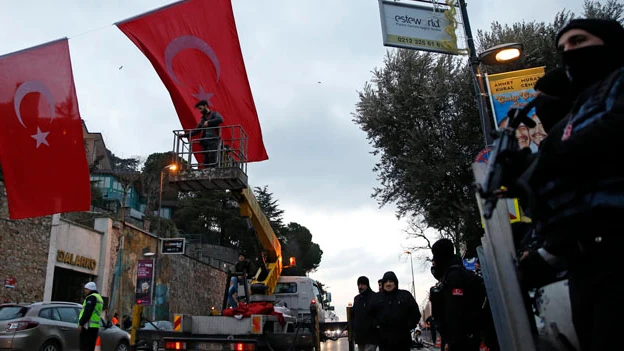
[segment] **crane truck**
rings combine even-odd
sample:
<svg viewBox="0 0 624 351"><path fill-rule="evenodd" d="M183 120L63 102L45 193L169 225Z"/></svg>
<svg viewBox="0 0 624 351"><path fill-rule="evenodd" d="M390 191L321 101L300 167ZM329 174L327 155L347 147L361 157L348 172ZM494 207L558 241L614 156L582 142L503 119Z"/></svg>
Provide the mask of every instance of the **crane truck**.
<svg viewBox="0 0 624 351"><path fill-rule="evenodd" d="M269 350L282 351L293 350L320 351L320 341L326 341L325 330L345 330L346 322L329 321L331 294L324 291L320 283L308 277L281 277L283 265L281 245L247 182L247 137L240 126L205 128L217 129L218 135L229 135L227 139L221 138L216 165L205 167L196 159L203 159L192 146L200 140L186 141L179 137L188 131L182 130L174 131L174 157L180 171L170 177L169 183L182 192L190 192L204 190L225 191L230 193L238 204L241 216L247 218L254 230L259 242L267 256L264 274L252 276L250 285L246 276L241 281L249 312L244 314L236 314L233 310L227 311L227 289L225 293L221 312L214 310L210 315L174 315L175 331L139 330L136 339L151 340L155 349L176 350ZM227 282L233 276L242 276L243 272L229 272Z"/></svg>

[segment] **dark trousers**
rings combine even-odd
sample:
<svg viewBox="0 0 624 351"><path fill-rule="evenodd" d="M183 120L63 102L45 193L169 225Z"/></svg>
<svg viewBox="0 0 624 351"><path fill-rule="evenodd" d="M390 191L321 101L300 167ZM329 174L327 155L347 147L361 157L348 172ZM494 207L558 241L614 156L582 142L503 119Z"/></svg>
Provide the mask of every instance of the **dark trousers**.
<svg viewBox="0 0 624 351"><path fill-rule="evenodd" d="M588 255L576 259L570 266L568 272L570 298L573 322L582 351L607 350L621 344L622 323L621 319L624 314L624 306L621 302L622 291L624 291L624 283L619 262L621 254L617 252L622 246L604 243L601 248L590 248Z"/></svg>
<svg viewBox="0 0 624 351"><path fill-rule="evenodd" d="M96 342L98 336L99 328L91 328L87 329L83 329L80 334L80 351L94 351Z"/></svg>
<svg viewBox="0 0 624 351"><path fill-rule="evenodd" d="M202 142L201 145L203 150L202 154L203 158L203 167L216 167L217 165L218 157L219 139L209 139Z"/></svg>
<svg viewBox="0 0 624 351"><path fill-rule="evenodd" d="M433 344L435 345L436 341L437 334L435 329L431 328L430 327L431 339Z"/></svg>

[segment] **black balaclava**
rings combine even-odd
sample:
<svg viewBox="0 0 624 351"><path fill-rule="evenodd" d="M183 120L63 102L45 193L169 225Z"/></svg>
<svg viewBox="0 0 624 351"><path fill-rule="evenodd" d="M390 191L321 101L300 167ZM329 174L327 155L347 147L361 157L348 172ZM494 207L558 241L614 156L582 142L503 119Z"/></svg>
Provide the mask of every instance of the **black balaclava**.
<svg viewBox="0 0 624 351"><path fill-rule="evenodd" d="M548 72L535 83L534 90L541 92L536 98L536 106L535 104L536 113L542 124L546 133L550 133L550 129L559 121L564 118L571 109L575 98L575 95L572 89L571 83L564 68L558 67Z"/></svg>
<svg viewBox="0 0 624 351"><path fill-rule="evenodd" d="M455 249L454 245L452 241L448 239L441 239L436 241L432 247L433 260L436 265L431 267L431 272L434 277L439 280L443 277L444 273L452 261L455 256L454 253Z"/></svg>
<svg viewBox="0 0 624 351"><path fill-rule="evenodd" d="M571 21L563 28L559 32L556 37L556 46L562 35L572 29L582 29L598 37L603 40L604 45L597 45L589 46L562 52L561 57L562 63L565 69L575 91L580 93L590 86L605 78L612 72L621 67L624 63L624 57L618 53L621 45L624 43L624 28L617 20L597 19L576 19Z"/></svg>

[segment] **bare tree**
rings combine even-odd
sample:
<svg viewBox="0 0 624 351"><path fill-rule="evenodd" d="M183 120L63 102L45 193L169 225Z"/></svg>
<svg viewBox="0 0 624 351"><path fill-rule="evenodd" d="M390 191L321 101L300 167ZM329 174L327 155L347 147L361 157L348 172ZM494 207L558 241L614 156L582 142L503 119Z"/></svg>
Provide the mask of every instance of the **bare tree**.
<svg viewBox="0 0 624 351"><path fill-rule="evenodd" d="M453 243L457 253L461 252L462 245L456 233L452 231L441 230L435 230L427 226L423 221L416 217L411 217L408 222L408 226L405 230L408 239L410 239L410 244L404 249L412 254L417 253L416 258L420 260L424 263L430 261L431 251L433 244L438 240L443 238L450 239Z"/></svg>

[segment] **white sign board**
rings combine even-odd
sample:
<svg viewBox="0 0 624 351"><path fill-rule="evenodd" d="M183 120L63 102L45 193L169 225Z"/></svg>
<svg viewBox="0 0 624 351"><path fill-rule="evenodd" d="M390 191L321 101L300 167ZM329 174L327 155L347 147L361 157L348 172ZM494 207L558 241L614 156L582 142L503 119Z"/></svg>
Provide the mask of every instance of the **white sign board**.
<svg viewBox="0 0 624 351"><path fill-rule="evenodd" d="M457 46L456 37L447 33L448 28L452 28L452 23L445 16L443 10L434 10L434 8L400 2L379 0L380 12L384 46L388 46L428 51L451 54L457 54Z"/></svg>

